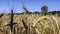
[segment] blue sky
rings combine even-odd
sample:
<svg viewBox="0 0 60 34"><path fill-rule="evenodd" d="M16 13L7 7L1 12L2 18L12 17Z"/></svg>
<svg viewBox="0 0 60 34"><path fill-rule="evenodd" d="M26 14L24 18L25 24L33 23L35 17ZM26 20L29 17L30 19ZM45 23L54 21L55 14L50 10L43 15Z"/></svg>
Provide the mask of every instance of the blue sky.
<svg viewBox="0 0 60 34"><path fill-rule="evenodd" d="M25 6L30 12L34 12L37 11L41 12L41 7L45 5L46 6L48 6L49 11L56 11L54 10L59 11L60 9L60 0L0 0L0 13L6 13L10 12L11 9L14 8L14 12L20 13L24 11L22 7Z"/></svg>

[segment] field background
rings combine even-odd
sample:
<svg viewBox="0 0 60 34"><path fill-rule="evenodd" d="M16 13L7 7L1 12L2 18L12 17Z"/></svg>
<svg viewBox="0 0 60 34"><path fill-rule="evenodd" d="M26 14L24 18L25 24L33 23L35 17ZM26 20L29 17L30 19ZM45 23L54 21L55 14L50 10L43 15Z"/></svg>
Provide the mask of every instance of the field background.
<svg viewBox="0 0 60 34"><path fill-rule="evenodd" d="M14 18L13 22L18 24L14 25L15 26L16 34L25 34L26 32L24 26L22 22L23 19L28 27L28 30L27 28L28 32L26 33L31 34L60 34L60 18L57 14L53 15L47 15L45 16L41 14L35 13L37 14L24 14L26 13L22 14L17 14L19 13L15 14L14 13L14 17L13 20ZM10 34L10 27L8 26L4 26L10 23L10 14L4 14L0 19L0 30L3 30L1 31L0 32L0 34L6 34L6 32L9 34ZM13 30L12 34L13 34L14 30ZM3 32L2 33L2 31L3 31Z"/></svg>

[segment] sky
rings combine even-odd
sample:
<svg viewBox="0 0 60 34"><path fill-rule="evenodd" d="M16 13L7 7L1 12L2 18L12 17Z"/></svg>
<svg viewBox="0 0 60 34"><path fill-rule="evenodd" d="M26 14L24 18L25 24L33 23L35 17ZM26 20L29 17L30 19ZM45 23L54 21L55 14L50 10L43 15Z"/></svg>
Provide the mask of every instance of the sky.
<svg viewBox="0 0 60 34"><path fill-rule="evenodd" d="M11 9L14 9L15 14L16 13L20 13L24 11L23 8L24 5L30 12L35 12L36 11L41 12L41 7L44 6L48 6L48 10L51 11L59 11L60 9L60 0L0 0L0 13L9 13Z"/></svg>

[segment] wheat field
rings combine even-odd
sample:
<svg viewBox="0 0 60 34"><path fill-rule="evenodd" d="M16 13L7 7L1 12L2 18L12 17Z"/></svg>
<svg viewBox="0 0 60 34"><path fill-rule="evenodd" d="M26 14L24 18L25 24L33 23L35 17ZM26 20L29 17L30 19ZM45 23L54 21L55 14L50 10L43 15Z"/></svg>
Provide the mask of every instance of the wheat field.
<svg viewBox="0 0 60 34"><path fill-rule="evenodd" d="M27 30L27 34L60 34L60 17L52 15L43 16L45 15L41 16L43 15L33 14L23 14L19 15L14 15L14 19L13 17L14 20L12 21L18 23L12 27L16 26L15 27L15 34L26 34L26 28L25 30L24 26L22 22L22 19L25 21L28 28ZM14 29L13 27L13 32L10 32L10 27L9 26L5 26L5 25L10 23L10 15L7 14L5 15L1 18L0 19L0 31L1 29L0 34L12 34L10 33L14 34Z"/></svg>

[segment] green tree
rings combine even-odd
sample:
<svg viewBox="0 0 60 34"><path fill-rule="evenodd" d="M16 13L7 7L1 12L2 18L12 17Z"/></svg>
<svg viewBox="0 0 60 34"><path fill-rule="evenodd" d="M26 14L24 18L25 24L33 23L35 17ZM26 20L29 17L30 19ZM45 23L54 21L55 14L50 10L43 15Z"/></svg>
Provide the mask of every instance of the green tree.
<svg viewBox="0 0 60 34"><path fill-rule="evenodd" d="M48 7L47 6L43 6L42 5L41 10L44 15L47 15L48 13Z"/></svg>

